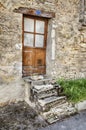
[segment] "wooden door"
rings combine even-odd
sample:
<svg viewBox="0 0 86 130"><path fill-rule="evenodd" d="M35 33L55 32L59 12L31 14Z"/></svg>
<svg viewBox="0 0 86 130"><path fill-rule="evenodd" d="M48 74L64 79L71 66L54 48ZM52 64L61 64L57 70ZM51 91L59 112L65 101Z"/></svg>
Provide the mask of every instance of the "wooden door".
<svg viewBox="0 0 86 130"><path fill-rule="evenodd" d="M23 23L23 68L22 66L23 70L23 76L27 76L35 74L45 74L46 72L46 49L47 33L47 26L48 22L47 19L43 18L34 17L28 16L24 16Z"/></svg>

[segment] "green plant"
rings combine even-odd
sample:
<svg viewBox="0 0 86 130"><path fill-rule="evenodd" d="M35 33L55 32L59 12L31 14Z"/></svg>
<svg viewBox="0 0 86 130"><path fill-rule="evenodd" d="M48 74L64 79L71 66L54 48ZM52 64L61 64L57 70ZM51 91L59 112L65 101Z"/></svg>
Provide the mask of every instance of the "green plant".
<svg viewBox="0 0 86 130"><path fill-rule="evenodd" d="M58 85L59 83L63 89L63 94L67 96L68 100L69 100L76 103L77 102L81 101L86 100L86 79L81 79L71 80L67 80L61 79L57 81Z"/></svg>

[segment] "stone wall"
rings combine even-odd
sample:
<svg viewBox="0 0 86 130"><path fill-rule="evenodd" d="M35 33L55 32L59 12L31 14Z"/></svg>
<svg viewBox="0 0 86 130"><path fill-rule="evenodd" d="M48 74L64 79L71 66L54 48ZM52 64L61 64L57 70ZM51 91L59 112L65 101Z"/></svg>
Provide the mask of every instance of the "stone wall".
<svg viewBox="0 0 86 130"><path fill-rule="evenodd" d="M4 5L0 3L0 103L9 101L19 100L23 100L24 94L24 92L23 81L19 80L21 79L22 69L22 63L21 65L22 57L22 48L21 50L22 43L21 45L22 39L22 33L21 29L22 25L21 23L22 15L20 14L16 14L11 11L8 10Z"/></svg>
<svg viewBox="0 0 86 130"><path fill-rule="evenodd" d="M22 14L20 14L13 12L14 9L20 7L26 7L30 8L43 10L53 12L55 12L55 18L49 20L48 34L47 43L47 55L46 59L47 63L47 74L52 76L56 78L64 77L67 78L77 78L86 77L86 27L80 27L79 19L80 1L78 0L16 0L0 0L0 62L0 89L3 93L3 97L1 93L1 91L0 94L0 101L4 100L4 94L9 92L13 94L12 95L11 98L8 94L6 101L11 99L9 98L16 99L20 98L24 99L24 91L24 87L22 87L24 84L22 80ZM16 95L16 93L17 89L18 91ZM3 84L5 84L4 88ZM23 96L19 96L19 95L23 95ZM14 92L13 90L14 87Z"/></svg>
<svg viewBox="0 0 86 130"><path fill-rule="evenodd" d="M55 63L53 67L53 75L55 75L57 77L74 78L79 78L86 77L86 40L85 42L86 36L86 27L81 27L81 30L80 27L79 19L80 7L80 1L78 0L68 0L64 1L62 0L58 0L58 3L56 11L56 21L57 25L56 32L56 56Z"/></svg>
<svg viewBox="0 0 86 130"><path fill-rule="evenodd" d="M50 21L49 29L49 34L51 29L51 38L47 38L49 39L48 50L48 55L47 53L48 59L47 72L51 75L56 78L69 78L67 79L74 78L85 78L86 76L86 27L83 27L79 21L80 11L80 0L62 0L58 0L56 8L56 16L54 20L53 19L51 20ZM53 55L55 55L54 58L52 58L52 50L54 54ZM50 27L51 24L52 27ZM55 34L54 32L55 30ZM55 45L54 43L55 41Z"/></svg>
<svg viewBox="0 0 86 130"><path fill-rule="evenodd" d="M40 0L16 0L18 1L12 0L0 0L0 62L1 60L0 65L0 103L3 102L17 100L24 100L25 92L25 85L22 78L22 14L16 13L13 10L16 8L21 7L25 7L45 10L46 11L51 11L55 12L55 5L56 1L54 0L46 0L48 1Z"/></svg>

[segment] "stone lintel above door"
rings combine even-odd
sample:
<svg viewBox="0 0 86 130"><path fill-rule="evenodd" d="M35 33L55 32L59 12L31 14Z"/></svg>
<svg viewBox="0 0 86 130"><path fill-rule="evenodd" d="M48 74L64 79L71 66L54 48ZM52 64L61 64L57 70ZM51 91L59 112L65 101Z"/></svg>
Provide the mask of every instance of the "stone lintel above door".
<svg viewBox="0 0 86 130"><path fill-rule="evenodd" d="M39 10L38 8L38 10L25 7L20 7L16 9L14 9L14 12L19 13L26 14L27 15L36 16L48 18L54 18L55 17L55 13L53 12L48 12L43 10Z"/></svg>

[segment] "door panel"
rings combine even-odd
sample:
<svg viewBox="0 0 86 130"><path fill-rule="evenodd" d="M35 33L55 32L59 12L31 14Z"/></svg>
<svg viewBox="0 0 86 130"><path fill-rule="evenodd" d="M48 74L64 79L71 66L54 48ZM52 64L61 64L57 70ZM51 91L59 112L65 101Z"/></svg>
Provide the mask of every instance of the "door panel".
<svg viewBox="0 0 86 130"><path fill-rule="evenodd" d="M47 23L48 23L47 19L43 18L29 17L25 16L23 22L24 22L23 25L24 25L23 28L23 68L22 66L23 70L23 76L28 76L34 74L45 74L46 72L46 46L47 30Z"/></svg>
<svg viewBox="0 0 86 130"><path fill-rule="evenodd" d="M45 67L46 63L45 65L45 57L46 59L45 54L45 49L36 49L35 52L35 67L40 67L38 66L43 67Z"/></svg>
<svg viewBox="0 0 86 130"><path fill-rule="evenodd" d="M34 55L35 57L34 53L34 49L29 48L25 49L24 47L23 57L24 61L23 62L23 66L34 66Z"/></svg>

